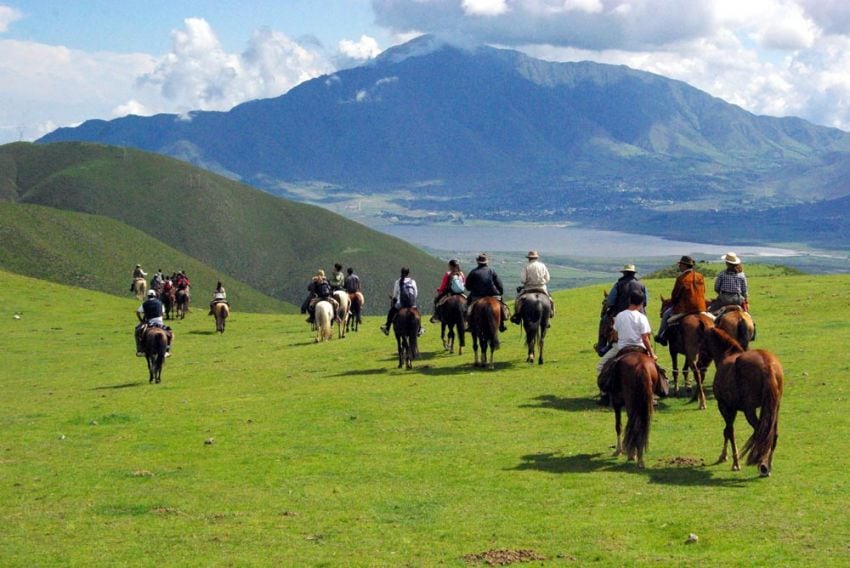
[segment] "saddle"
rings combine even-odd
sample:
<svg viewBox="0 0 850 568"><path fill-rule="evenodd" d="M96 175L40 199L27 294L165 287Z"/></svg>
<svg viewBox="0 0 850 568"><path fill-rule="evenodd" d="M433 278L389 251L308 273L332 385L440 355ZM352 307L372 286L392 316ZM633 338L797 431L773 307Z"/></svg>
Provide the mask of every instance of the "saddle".
<svg viewBox="0 0 850 568"><path fill-rule="evenodd" d="M618 354L604 364L597 380L597 384L600 391L605 392L610 392L611 388L611 384L614 378L614 371L617 364L626 354L636 352L647 353L643 347L631 345L624 347L618 351Z"/></svg>
<svg viewBox="0 0 850 568"><path fill-rule="evenodd" d="M679 324L681 319L688 315L703 315L709 318L713 321L716 319L716 316L710 312L684 312L682 313L674 314L670 316L667 323L668 327L671 327Z"/></svg>

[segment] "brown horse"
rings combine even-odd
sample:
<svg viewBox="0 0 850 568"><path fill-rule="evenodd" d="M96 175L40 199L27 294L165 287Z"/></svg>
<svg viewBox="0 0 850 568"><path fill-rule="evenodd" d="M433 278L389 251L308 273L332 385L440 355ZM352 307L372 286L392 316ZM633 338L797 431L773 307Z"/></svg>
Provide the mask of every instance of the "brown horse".
<svg viewBox="0 0 850 568"><path fill-rule="evenodd" d="M229 317L230 309L227 303L223 302L217 302L213 307L213 313L215 317L216 332L224 333L226 319Z"/></svg>
<svg viewBox="0 0 850 568"><path fill-rule="evenodd" d="M731 444L733 459L733 471L740 471L739 456L734 431L734 422L738 411L742 411L755 432L746 443L741 455L747 455L747 465L757 465L761 476L769 476L772 469L772 460L778 438L779 409L783 390L783 370L777 357L764 349L747 351L723 330L716 328L704 329L706 346L714 359L717 369L714 384L714 393L719 410L725 421L723 449L717 463L727 460L727 446ZM759 406L761 410L757 417L756 410Z"/></svg>
<svg viewBox="0 0 850 568"><path fill-rule="evenodd" d="M145 331L142 340L142 344L145 354L149 371L149 383L161 383L161 374L165 359L168 345L168 338L165 330L159 327L149 326Z"/></svg>
<svg viewBox="0 0 850 568"><path fill-rule="evenodd" d="M408 369L413 369L412 360L418 357L419 353L418 346L418 335L420 327L420 315L417 308L401 308L393 320L393 328L397 342L398 358L398 368L404 366Z"/></svg>
<svg viewBox="0 0 850 568"><path fill-rule="evenodd" d="M621 356L616 365L610 391L612 404L615 412L616 449L614 455L626 454L628 461L637 461L637 467L641 469L645 468L643 456L648 446L650 425L654 409L653 393L662 397L668 395L668 387L666 379L658 373L654 359L642 351L636 350ZM621 437L622 431L621 411L625 406L627 417L625 437Z"/></svg>
<svg viewBox="0 0 850 568"><path fill-rule="evenodd" d="M610 348L611 344L616 341L613 325L614 319L609 310L607 305L608 291L603 289L603 298L598 329L597 343L593 346L595 350L600 357L604 355Z"/></svg>
<svg viewBox="0 0 850 568"><path fill-rule="evenodd" d="M451 294L443 303L440 307L441 331L441 338L445 351L454 352L454 347L455 339L459 340L458 354L461 355L465 346L466 323L464 315L467 307L466 297L461 294Z"/></svg>
<svg viewBox="0 0 850 568"><path fill-rule="evenodd" d="M469 321L470 332L472 336L475 366L494 368L493 352L500 347L499 330L501 319L501 305L498 299L489 296L477 299L473 305ZM479 364L479 343L481 347L481 356ZM488 348L490 353L488 358Z"/></svg>
<svg viewBox="0 0 850 568"><path fill-rule="evenodd" d="M748 349L750 341L754 340L755 328L752 318L749 313L745 312L740 306L727 306L716 313L716 317L714 323L715 327L722 329L740 344L744 350Z"/></svg>
<svg viewBox="0 0 850 568"><path fill-rule="evenodd" d="M186 314L189 310L190 297L187 289L177 289L175 295L176 313L176 317L180 319L184 319Z"/></svg>
<svg viewBox="0 0 850 568"><path fill-rule="evenodd" d="M173 319L174 315L174 311L176 304L176 290L172 287L167 290L164 289L160 297L163 307L164 319Z"/></svg>
<svg viewBox="0 0 850 568"><path fill-rule="evenodd" d="M362 310L365 303L363 295L360 291L357 292L349 293L350 315L347 321L347 329L350 331L358 331L359 326L362 322Z"/></svg>
<svg viewBox="0 0 850 568"><path fill-rule="evenodd" d="M668 347L672 363L673 373L674 395L679 396L678 377L678 355L682 354L684 358L684 366L682 371L684 388L688 390L689 376L689 371L693 372L696 389L691 400L698 399L700 411L706 409L706 402L703 384L705 373L709 362L707 356L701 353L701 341L700 326L713 327L714 323L710 316L702 313L693 313L684 315L668 328ZM671 300L661 297L661 310L662 314L670 304Z"/></svg>
<svg viewBox="0 0 850 568"><path fill-rule="evenodd" d="M533 363L535 359L535 351L537 351L537 361L540 366L544 363L543 354L545 337L548 329L552 306L549 296L544 292L532 292L525 295L522 300L520 315L526 335L527 355L526 362Z"/></svg>

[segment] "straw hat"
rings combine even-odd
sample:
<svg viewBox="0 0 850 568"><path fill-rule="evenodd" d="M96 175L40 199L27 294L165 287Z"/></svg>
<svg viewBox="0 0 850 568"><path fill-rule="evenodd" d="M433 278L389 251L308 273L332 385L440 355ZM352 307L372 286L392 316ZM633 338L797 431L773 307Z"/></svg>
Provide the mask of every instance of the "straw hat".
<svg viewBox="0 0 850 568"><path fill-rule="evenodd" d="M476 257L476 262L480 264L486 264L488 263L488 259L486 253L481 253Z"/></svg>
<svg viewBox="0 0 850 568"><path fill-rule="evenodd" d="M734 252L727 252L722 258L727 264L736 265L741 264L741 261Z"/></svg>
<svg viewBox="0 0 850 568"><path fill-rule="evenodd" d="M620 271L624 273L629 272L635 273L636 269L635 265L631 264L628 264L623 266L623 267Z"/></svg>
<svg viewBox="0 0 850 568"><path fill-rule="evenodd" d="M536 250L532 250L530 251L529 251L526 258L530 260L532 260L539 259L539 255L537 251Z"/></svg>

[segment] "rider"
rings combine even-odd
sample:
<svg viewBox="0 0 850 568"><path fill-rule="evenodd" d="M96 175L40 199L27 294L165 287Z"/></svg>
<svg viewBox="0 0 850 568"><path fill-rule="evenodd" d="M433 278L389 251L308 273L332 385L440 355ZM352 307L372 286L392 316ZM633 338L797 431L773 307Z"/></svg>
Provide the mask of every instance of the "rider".
<svg viewBox="0 0 850 568"><path fill-rule="evenodd" d="M744 311L749 311L748 300L748 284L747 279L744 273L741 261L737 255L733 252L728 252L722 258L726 263L726 269L717 276L714 283L714 289L718 296L712 304L713 311L722 307L730 305L736 305L741 306Z"/></svg>
<svg viewBox="0 0 850 568"><path fill-rule="evenodd" d="M134 290L135 281L138 279L145 279L147 275L142 269L140 264L136 264L133 273L130 288L130 292L133 292Z"/></svg>
<svg viewBox="0 0 850 568"><path fill-rule="evenodd" d="M505 325L505 321L508 317L507 306L502 302L503 288L502 282L496 272L488 266L489 260L486 253L481 253L476 257L477 267L470 272L466 280L466 287L469 292L466 316L468 319L472 311L473 306L476 301L483 297L494 297L499 301L501 306L500 331L504 333L507 329Z"/></svg>
<svg viewBox="0 0 850 568"><path fill-rule="evenodd" d="M142 346L142 341L144 333L147 327L159 327L165 330L167 337L167 350L165 356L169 358L173 335L170 327L164 325L163 318L163 307L154 290L149 290L147 294L147 299L137 310L137 316L141 323L135 329L136 355L141 357L145 355Z"/></svg>
<svg viewBox="0 0 850 568"><path fill-rule="evenodd" d="M550 280L550 275L547 266L539 260L539 255L537 251L531 250L527 255L528 262L523 267L521 271L520 280L521 286L517 287L517 295L514 307L514 313L509 320L515 324L521 323L521 313L522 303L525 295L529 293L540 292L546 293L549 297L551 308L550 313L550 317L554 317L555 312L554 307L554 303L548 291L547 285Z"/></svg>
<svg viewBox="0 0 850 568"><path fill-rule="evenodd" d="M343 266L339 263L335 263L329 283L331 287L332 292L339 290L343 290L345 281L345 275L343 271Z"/></svg>
<svg viewBox="0 0 850 568"><path fill-rule="evenodd" d="M229 303L226 298L226 292L221 282L222 281L218 281L216 288L215 288L210 306L209 315L213 315L213 311L214 307L217 303L225 303L229 308Z"/></svg>
<svg viewBox="0 0 850 568"><path fill-rule="evenodd" d="M403 308L412 308L417 310L418 287L414 279L409 276L411 270L407 267L402 267L400 273L401 277L394 282L391 305L387 315L386 323L379 328L385 335L389 335L389 330L399 310ZM422 335L425 330L421 326L420 320L420 327L418 331L418 335Z"/></svg>
<svg viewBox="0 0 850 568"><path fill-rule="evenodd" d="M600 405L606 405L610 402L610 379L607 372L615 365L611 362L625 347L640 347L652 358L657 361L657 356L653 350L651 342L651 328L648 318L642 310L645 305L646 299L640 291L632 290L629 294L627 309L620 312L614 319L614 329L617 334L617 341L612 344L612 348L602 356L597 365L597 383L601 392Z"/></svg>
<svg viewBox="0 0 850 568"><path fill-rule="evenodd" d="M332 304L334 316L334 322L337 318L337 313L339 309L339 304L333 296L330 284L325 276L324 270L319 269L309 285L308 290L310 294L310 298L307 309L309 317L305 320L309 323L315 323L315 307L318 302L326 301Z"/></svg>
<svg viewBox="0 0 850 568"><path fill-rule="evenodd" d="M607 313L613 318L628 307L630 298L630 292L635 291L640 292L644 298L644 302L640 309L642 313L646 314L646 308L648 301L648 296L646 287L636 276L636 268L634 264L627 264L621 270L622 275L612 287L606 299Z"/></svg>
<svg viewBox="0 0 850 568"><path fill-rule="evenodd" d="M678 263L678 269L680 273L675 282L673 288L670 307L664 310L658 334L655 336L655 340L662 345L667 345L667 339L666 335L669 317L675 314L684 314L706 312L704 277L694 270L695 262L690 256L684 255Z"/></svg>
<svg viewBox="0 0 850 568"><path fill-rule="evenodd" d="M360 294L361 307L363 301L361 288L361 284L359 276L355 274L353 268L349 267L347 270L347 275L344 281L344 290L350 294ZM357 321L358 324L362 323L361 317L358 312Z"/></svg>
<svg viewBox="0 0 850 568"><path fill-rule="evenodd" d="M163 283L163 277L162 270L158 269L154 274L151 280L150 287L158 293L156 294L160 294L162 289Z"/></svg>
<svg viewBox="0 0 850 568"><path fill-rule="evenodd" d="M440 308L450 295L461 295L465 293L465 277L459 265L459 261L455 259L451 259L448 263L448 270L444 274L440 284L436 290L434 301L434 312L430 319L430 323L437 323L440 319Z"/></svg>

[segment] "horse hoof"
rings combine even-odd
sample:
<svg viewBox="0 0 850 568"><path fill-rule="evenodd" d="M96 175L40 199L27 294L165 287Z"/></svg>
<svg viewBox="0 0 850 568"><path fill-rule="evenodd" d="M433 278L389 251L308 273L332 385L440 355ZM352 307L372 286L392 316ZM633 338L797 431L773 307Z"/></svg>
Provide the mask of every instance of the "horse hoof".
<svg viewBox="0 0 850 568"><path fill-rule="evenodd" d="M771 474L770 470L767 465L763 464L762 463L759 467L759 473L761 477L769 477Z"/></svg>
<svg viewBox="0 0 850 568"><path fill-rule="evenodd" d="M739 465L735 464L734 466L733 464L732 470L733 472L737 472L741 470L740 469Z"/></svg>

